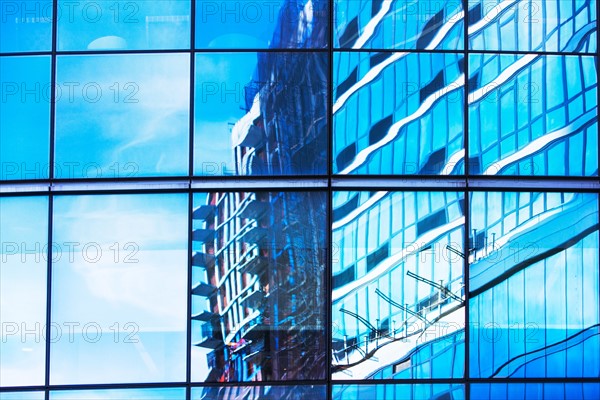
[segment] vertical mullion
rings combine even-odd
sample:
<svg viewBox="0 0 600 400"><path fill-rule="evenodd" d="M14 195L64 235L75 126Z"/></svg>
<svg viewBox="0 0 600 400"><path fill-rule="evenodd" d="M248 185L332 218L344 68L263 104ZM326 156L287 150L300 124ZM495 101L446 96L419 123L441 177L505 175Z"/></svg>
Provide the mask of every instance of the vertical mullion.
<svg viewBox="0 0 600 400"><path fill-rule="evenodd" d="M469 95L469 43L468 36L469 14L469 5L468 0L462 0L462 5L464 14L463 33L463 59L464 73L463 118L463 123L464 165L465 182L464 201L464 216L465 220L463 241L464 241L463 277L464 289L464 375L463 379L465 396L466 399L470 399L470 370L469 366L470 358L470 336L469 327L470 323L469 312L469 243L470 221L469 174L469 162L470 158L469 149L469 105L468 101Z"/></svg>
<svg viewBox="0 0 600 400"><path fill-rule="evenodd" d="M57 16L58 12L58 0L53 0L52 19L52 35L51 42L52 40L51 58L51 76L50 78L51 82L50 86L51 90L50 95L50 129L49 133L50 137L49 144L49 165L48 178L51 183L54 178L55 162L54 152L55 136L55 125L56 117L55 119L56 105L56 74L57 52L57 26L58 20Z"/></svg>
<svg viewBox="0 0 600 400"><path fill-rule="evenodd" d="M53 246L51 245L53 233L53 196L51 192L48 196L48 215L47 246L47 252L46 257L47 261L46 284L46 314L45 337L45 379L44 383L45 399L49 400L50 370L50 347L51 343L50 339L51 329L51 300L52 278L52 256Z"/></svg>
<svg viewBox="0 0 600 400"><path fill-rule="evenodd" d="M194 174L194 135L195 129L194 125L195 111L194 109L195 105L195 43L196 29L195 25L196 9L196 0L191 0L190 5L190 78L189 82L190 86L189 99L189 127L188 131L189 135L189 147L188 151L189 161L188 174L191 180Z"/></svg>
<svg viewBox="0 0 600 400"><path fill-rule="evenodd" d="M192 283L192 242L193 222L192 218L193 208L193 193L190 189L188 193L188 205L187 209L188 227L187 254L187 303L186 326L187 331L186 334L186 399L190 400L191 396L191 391L190 387L191 381L191 338L192 334L191 329L192 325L191 321L192 305L191 289Z"/></svg>
<svg viewBox="0 0 600 400"><path fill-rule="evenodd" d="M327 237L327 257L325 265L325 288L326 292L325 296L326 330L326 399L331 400L333 387L332 384L332 324L332 246L333 242L332 227L332 218L333 190L332 186L333 164L333 79L334 58L333 56L334 42L334 35L333 35L335 16L335 0L329 0L328 9L329 13L328 28L328 41L327 45L328 53L327 109L328 138L327 145L327 174L328 178L326 215L327 225L326 231Z"/></svg>

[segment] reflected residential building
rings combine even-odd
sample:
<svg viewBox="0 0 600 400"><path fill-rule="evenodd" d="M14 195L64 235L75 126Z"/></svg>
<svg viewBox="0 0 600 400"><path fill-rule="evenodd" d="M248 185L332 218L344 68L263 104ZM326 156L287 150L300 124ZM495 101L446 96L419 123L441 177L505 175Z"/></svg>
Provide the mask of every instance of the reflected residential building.
<svg viewBox="0 0 600 400"><path fill-rule="evenodd" d="M326 192L212 192L195 201L193 216L194 232L192 323L193 346L207 352L208 371L202 371L199 365L192 365L193 380L234 381L324 379L327 368L325 329L326 196ZM244 105L248 113L232 127L232 136L236 175L266 175L326 173L327 129L326 107L327 101L327 53L259 53L253 81L246 88ZM305 1L287 0L282 7L272 41L271 48L323 47L327 38L327 1Z"/></svg>
<svg viewBox="0 0 600 400"><path fill-rule="evenodd" d="M325 245L326 197L324 192L288 192L280 193L260 192L240 193L228 192L224 193L208 193L204 204L197 206L193 213L194 231L192 323L193 346L209 350L207 381L234 381L324 379L326 368L324 325L325 311L325 290L324 273L326 254ZM197 377L202 374L198 366L192 365Z"/></svg>
<svg viewBox="0 0 600 400"><path fill-rule="evenodd" d="M333 227L333 243L340 245L333 249L332 286L333 379L399 379L462 378L464 369L464 288L463 275L464 253L464 194L456 192L335 192L334 196Z"/></svg>
<svg viewBox="0 0 600 400"><path fill-rule="evenodd" d="M327 144L328 140L327 101L328 56L326 52L270 52L258 53L257 67L252 80L244 89L245 102L244 107L247 112L232 128L232 145L235 156L236 175L311 175L327 173ZM281 48L324 48L327 43L328 21L328 0L309 1L286 0L282 7L270 47L274 49Z"/></svg>
<svg viewBox="0 0 600 400"><path fill-rule="evenodd" d="M293 385L295 386L230 386L220 387L192 388L191 395L191 400L232 400L236 399L253 400L304 400L309 398L318 399L322 399L326 398L327 386Z"/></svg>

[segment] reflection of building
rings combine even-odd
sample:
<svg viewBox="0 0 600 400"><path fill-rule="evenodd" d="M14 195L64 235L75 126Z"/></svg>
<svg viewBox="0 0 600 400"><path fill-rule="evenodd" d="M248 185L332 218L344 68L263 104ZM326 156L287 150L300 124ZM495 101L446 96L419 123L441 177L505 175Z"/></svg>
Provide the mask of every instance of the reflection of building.
<svg viewBox="0 0 600 400"><path fill-rule="evenodd" d="M463 247L464 204L461 193L413 192L339 192L334 196L333 227L333 243L339 244L339 249L334 249L332 292L333 350L334 379L445 378L461 378L463 373L464 341L461 330L464 326Z"/></svg>
<svg viewBox="0 0 600 400"><path fill-rule="evenodd" d="M600 365L598 358L600 353L598 223L598 196L594 194L554 193L480 193L471 194L472 224L470 266L470 291L471 351L470 366L471 376L484 378L497 377L531 378L550 377L600 377Z"/></svg>
<svg viewBox="0 0 600 400"><path fill-rule="evenodd" d="M325 174L327 170L327 89L328 65L326 52L300 52L292 53L267 52L259 53L257 67L253 80L245 89L245 107L248 112L232 128L232 139L236 161L236 175L249 175ZM271 45L272 48L323 48L327 43L328 1L312 1L285 0Z"/></svg>
<svg viewBox="0 0 600 400"><path fill-rule="evenodd" d="M193 237L198 250L193 257L193 321L194 345L213 350L209 355L210 380L234 381L324 378L325 365L324 306L322 299L324 295L325 231L325 197L323 192L307 193L270 193L266 192L244 193L208 193L206 204L196 208L193 215L195 222Z"/></svg>

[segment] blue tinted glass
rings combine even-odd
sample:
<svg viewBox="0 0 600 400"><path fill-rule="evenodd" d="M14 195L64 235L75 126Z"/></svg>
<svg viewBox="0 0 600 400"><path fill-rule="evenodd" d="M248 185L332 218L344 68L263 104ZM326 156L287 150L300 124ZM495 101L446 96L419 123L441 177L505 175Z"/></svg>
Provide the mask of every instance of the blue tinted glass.
<svg viewBox="0 0 600 400"><path fill-rule="evenodd" d="M589 400L595 400L600 398L600 384L596 383L514 383L507 384L494 383L490 384L471 384L470 388L471 398L485 400L509 400L513 399L536 400L545 400L549 399L558 400L568 400L572 399Z"/></svg>
<svg viewBox="0 0 600 400"><path fill-rule="evenodd" d="M211 400L232 399L257 400L274 400L285 399L289 400L322 399L326 399L327 386L298 385L296 386L241 386L192 388L191 395L191 400Z"/></svg>
<svg viewBox="0 0 600 400"><path fill-rule="evenodd" d="M44 392L39 391L37 392L0 392L0 400L44 400L45 396Z"/></svg>
<svg viewBox="0 0 600 400"><path fill-rule="evenodd" d="M468 32L470 49L477 50L502 51L546 51L577 52L594 53L597 47L596 22L596 1L530 0L511 1L495 0L470 0L468 12Z"/></svg>
<svg viewBox="0 0 600 400"><path fill-rule="evenodd" d="M58 21L58 50L133 50L156 49L179 49L190 48L190 0L179 0L175 1L157 0L130 1L126 0L84 0L80 1L58 0L58 7L60 17Z"/></svg>
<svg viewBox="0 0 600 400"><path fill-rule="evenodd" d="M327 131L327 53L212 53L196 55L194 174L201 175L304 175L326 173Z"/></svg>
<svg viewBox="0 0 600 400"><path fill-rule="evenodd" d="M164 389L120 389L98 390L83 390L61 391L51 391L49 399L52 400L123 400L127 399L144 400L185 400L186 396L185 392L185 388L170 388Z"/></svg>
<svg viewBox="0 0 600 400"><path fill-rule="evenodd" d="M48 199L44 197L0 197L0 227L2 244L0 252L2 259L0 274L0 323L2 327L0 346L0 366L1 386L26 386L43 385L45 376L46 280L48 245ZM4 400L4 392L0 395Z"/></svg>
<svg viewBox="0 0 600 400"><path fill-rule="evenodd" d="M185 377L187 287L187 195L162 195L122 195L59 197L54 200L53 250L52 307L51 384L65 384L184 381Z"/></svg>
<svg viewBox="0 0 600 400"><path fill-rule="evenodd" d="M469 57L469 111L470 115L469 138L469 172L473 174L496 175L575 176L598 176L597 73L596 58L589 56L566 56L474 54Z"/></svg>
<svg viewBox="0 0 600 400"><path fill-rule="evenodd" d="M50 57L34 56L27 57L0 57L0 79L2 87L0 114L0 136L1 180L40 179L48 179L49 167L50 114L50 98L51 94L50 73Z"/></svg>
<svg viewBox="0 0 600 400"><path fill-rule="evenodd" d="M214 193L194 195L192 282L192 380L197 381L214 381L225 382L324 379L326 371L325 298L324 268L325 263L326 197L324 192L292 192Z"/></svg>
<svg viewBox="0 0 600 400"><path fill-rule="evenodd" d="M393 1L371 0L335 0L334 46L339 48L370 49L424 49L458 50L463 48L463 28L464 14L461 1L443 0L411 0Z"/></svg>
<svg viewBox="0 0 600 400"><path fill-rule="evenodd" d="M333 393L332 400L411 400L450 399L461 400L465 399L464 385L454 384L416 384L412 385L404 384L377 384L379 385L370 384L368 385L334 385L332 389Z"/></svg>
<svg viewBox="0 0 600 400"><path fill-rule="evenodd" d="M196 0L196 48L208 48L227 49L252 48L256 49L271 48L323 48L327 46L328 40L329 8L329 0L291 0L249 1L245 0L229 1Z"/></svg>
<svg viewBox="0 0 600 400"><path fill-rule="evenodd" d="M464 76L464 60L462 55L454 54L360 53L334 53L333 110L334 141L333 146L333 172L341 174L411 174L429 175L462 173L464 152L463 138Z"/></svg>
<svg viewBox="0 0 600 400"><path fill-rule="evenodd" d="M60 178L117 178L142 176L187 175L188 170L189 124L189 56L181 54L135 55L62 56L57 58L56 155L55 177Z"/></svg>
<svg viewBox="0 0 600 400"><path fill-rule="evenodd" d="M49 51L53 48L51 42L52 36L53 5L51 0L24 0L14 1L4 0L0 2L0 53L17 52Z"/></svg>
<svg viewBox="0 0 600 400"><path fill-rule="evenodd" d="M464 358L463 232L463 195L458 193L424 192L335 192L334 196L332 239L334 244L332 259L332 295L333 379L393 379L459 378L463 376Z"/></svg>
<svg viewBox="0 0 600 400"><path fill-rule="evenodd" d="M600 373L600 344L599 305L598 196L590 194L558 193L513 193L479 192L471 195L470 274L471 297L469 307L471 328L470 369L472 377L525 378L536 377L597 377Z"/></svg>

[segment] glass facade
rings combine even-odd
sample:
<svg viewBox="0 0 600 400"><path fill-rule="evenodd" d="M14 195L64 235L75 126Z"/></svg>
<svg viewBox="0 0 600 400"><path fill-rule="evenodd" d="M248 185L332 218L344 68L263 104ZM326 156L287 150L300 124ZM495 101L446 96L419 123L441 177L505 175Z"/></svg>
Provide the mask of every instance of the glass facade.
<svg viewBox="0 0 600 400"><path fill-rule="evenodd" d="M587 399L600 399L600 181L598 173L598 2L594 0L231 0L1 0L0 11L0 400L135 399L214 400Z"/></svg>

